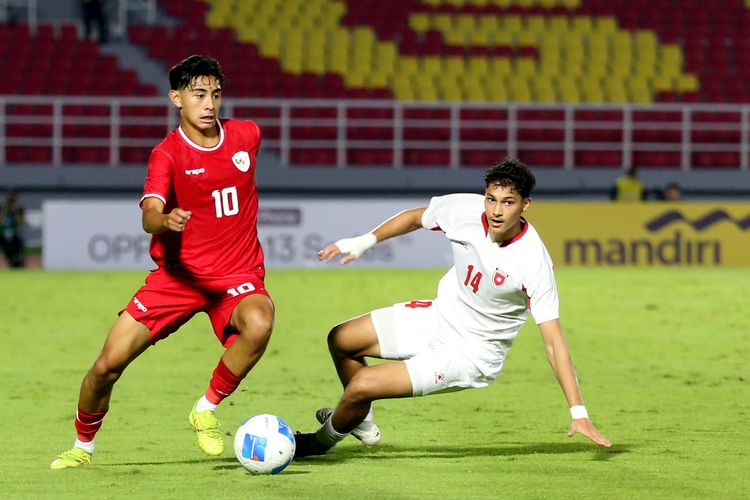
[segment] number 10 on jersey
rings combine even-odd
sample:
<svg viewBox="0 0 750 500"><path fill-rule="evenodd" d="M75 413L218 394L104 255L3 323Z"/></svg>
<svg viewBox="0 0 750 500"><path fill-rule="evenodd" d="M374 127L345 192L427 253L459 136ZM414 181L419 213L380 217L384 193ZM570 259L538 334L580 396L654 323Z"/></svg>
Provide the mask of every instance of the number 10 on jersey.
<svg viewBox="0 0 750 500"><path fill-rule="evenodd" d="M218 218L235 215L239 212L239 206L237 190L236 186L232 186L219 190L214 190L211 194L214 200L215 205L216 217Z"/></svg>

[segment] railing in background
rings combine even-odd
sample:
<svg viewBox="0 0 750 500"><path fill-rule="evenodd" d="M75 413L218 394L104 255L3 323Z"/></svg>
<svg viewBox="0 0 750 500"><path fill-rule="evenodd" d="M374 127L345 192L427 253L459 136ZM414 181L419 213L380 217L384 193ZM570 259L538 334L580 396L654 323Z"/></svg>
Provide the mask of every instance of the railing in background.
<svg viewBox="0 0 750 500"><path fill-rule="evenodd" d="M627 168L631 166L691 169L723 168L747 171L750 160L750 106L694 104L622 105L573 105L414 103L366 100L333 101L323 100L223 99L222 117L253 118L262 126L264 149L277 151L284 166L326 165L341 168L368 166L403 168L423 166L443 166L447 168L486 166L501 156L519 157L531 165L569 169L591 167ZM153 146L178 124L179 116L164 98L7 96L0 96L0 163L40 163L63 167L67 164L106 164L113 166L145 163Z"/></svg>
<svg viewBox="0 0 750 500"><path fill-rule="evenodd" d="M137 16L141 22L151 25L155 24L157 11L156 6L156 0L118 0L115 6L113 31L117 36L121 37L125 36L130 19L131 14Z"/></svg>
<svg viewBox="0 0 750 500"><path fill-rule="evenodd" d="M18 19L14 19L14 9L18 11L25 11L25 22L29 25L29 29L32 34L36 33L38 18L37 0L0 0L0 22L5 22Z"/></svg>

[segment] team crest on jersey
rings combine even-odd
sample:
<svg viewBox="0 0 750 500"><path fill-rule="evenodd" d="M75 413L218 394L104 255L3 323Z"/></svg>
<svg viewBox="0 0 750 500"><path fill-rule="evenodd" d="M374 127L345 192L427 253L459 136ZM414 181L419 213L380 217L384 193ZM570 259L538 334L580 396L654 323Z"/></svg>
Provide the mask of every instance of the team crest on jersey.
<svg viewBox="0 0 750 500"><path fill-rule="evenodd" d="M496 269L493 276L492 281L493 286L497 288L498 287L502 286L505 282L509 275L501 270L500 269Z"/></svg>
<svg viewBox="0 0 750 500"><path fill-rule="evenodd" d="M249 155L246 151L240 151L233 154L232 160L235 166L242 172L246 172L250 169L251 163Z"/></svg>

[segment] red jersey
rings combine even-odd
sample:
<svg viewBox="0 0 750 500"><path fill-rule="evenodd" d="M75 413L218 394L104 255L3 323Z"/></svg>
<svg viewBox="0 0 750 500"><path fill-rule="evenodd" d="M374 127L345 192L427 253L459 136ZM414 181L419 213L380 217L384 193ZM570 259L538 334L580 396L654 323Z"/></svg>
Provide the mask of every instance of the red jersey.
<svg viewBox="0 0 750 500"><path fill-rule="evenodd" d="M202 147L190 140L180 126L174 130L151 152L142 200L153 196L165 202L165 214L176 208L193 212L183 232L166 231L152 236L149 254L157 265L175 271L185 271L194 275L212 277L251 272L263 272L264 258L257 232L258 197L255 176L256 158L260 145L260 128L252 121L222 120L218 122L219 140L214 147Z"/></svg>

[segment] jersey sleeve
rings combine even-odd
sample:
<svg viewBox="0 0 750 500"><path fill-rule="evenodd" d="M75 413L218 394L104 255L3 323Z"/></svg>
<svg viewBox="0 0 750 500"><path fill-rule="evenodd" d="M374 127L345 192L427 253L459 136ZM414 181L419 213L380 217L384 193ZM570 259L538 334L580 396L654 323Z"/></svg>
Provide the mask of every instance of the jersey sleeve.
<svg viewBox="0 0 750 500"><path fill-rule="evenodd" d="M476 211L477 203L481 204L482 197L478 195L458 193L449 195L432 197L428 206L422 216L422 224L423 228L434 230L448 231L468 213L472 213Z"/></svg>
<svg viewBox="0 0 750 500"><path fill-rule="evenodd" d="M538 324L559 318L559 302L552 261L546 249L542 246L540 258L537 261L535 268L531 270L530 279L527 284L527 294L529 298L529 309L534 320Z"/></svg>
<svg viewBox="0 0 750 500"><path fill-rule="evenodd" d="M159 199L166 205L172 188L173 161L170 155L160 149L154 149L149 157L147 175L144 185L143 194L140 201L141 204L147 198L153 197Z"/></svg>
<svg viewBox="0 0 750 500"><path fill-rule="evenodd" d="M257 163L257 156L259 152L261 143L261 130L258 124L254 121L248 120L247 122L249 135L248 142L248 153L250 157L252 167L255 168Z"/></svg>

